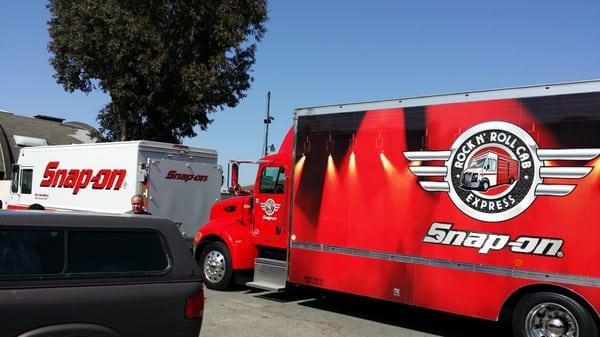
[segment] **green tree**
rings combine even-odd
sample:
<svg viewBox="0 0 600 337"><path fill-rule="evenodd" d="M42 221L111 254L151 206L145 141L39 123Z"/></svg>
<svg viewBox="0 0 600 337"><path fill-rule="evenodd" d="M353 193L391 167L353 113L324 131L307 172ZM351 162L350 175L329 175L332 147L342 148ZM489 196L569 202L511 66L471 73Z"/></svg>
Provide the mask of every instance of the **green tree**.
<svg viewBox="0 0 600 337"><path fill-rule="evenodd" d="M265 0L50 0L48 7L52 15L49 23L51 62L56 72L54 79L68 91L80 90L87 93L97 88L109 94L112 100L97 114L101 129L108 140L145 139L178 142L182 137L195 137L194 127L199 125L204 131L211 122L207 114L237 105L244 96L253 79L250 74L255 58L256 43L261 40L265 32L264 23L267 19L267 5Z"/></svg>

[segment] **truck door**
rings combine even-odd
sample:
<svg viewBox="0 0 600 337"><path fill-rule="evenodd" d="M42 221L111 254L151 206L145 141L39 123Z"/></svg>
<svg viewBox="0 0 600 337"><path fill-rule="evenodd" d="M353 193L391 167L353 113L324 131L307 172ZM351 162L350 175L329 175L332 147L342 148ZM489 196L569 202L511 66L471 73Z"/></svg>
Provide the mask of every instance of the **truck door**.
<svg viewBox="0 0 600 337"><path fill-rule="evenodd" d="M10 199L9 204L14 205L23 205L28 206L35 202L34 201L32 196L33 174L33 167L22 167L19 165L13 165L13 176L11 184L10 193Z"/></svg>
<svg viewBox="0 0 600 337"><path fill-rule="evenodd" d="M148 173L146 185L147 209L152 214L170 219L178 224L180 230L185 238L193 238L200 226L208 221L211 206L220 198L220 187L222 183L222 170L216 164L211 164L170 160L148 159Z"/></svg>
<svg viewBox="0 0 600 337"><path fill-rule="evenodd" d="M280 240L286 237L287 229L285 226L286 206L287 194L285 193L286 185L286 170L283 164L273 164L270 166L261 166L258 185L256 189L254 205L253 235L259 240L264 240L268 241L279 240L285 245L286 240Z"/></svg>

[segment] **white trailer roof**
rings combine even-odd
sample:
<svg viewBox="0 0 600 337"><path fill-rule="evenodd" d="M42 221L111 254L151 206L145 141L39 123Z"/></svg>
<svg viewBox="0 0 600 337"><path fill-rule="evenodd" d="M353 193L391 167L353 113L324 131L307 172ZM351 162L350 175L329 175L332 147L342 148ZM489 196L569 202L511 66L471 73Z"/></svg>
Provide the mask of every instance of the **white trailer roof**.
<svg viewBox="0 0 600 337"><path fill-rule="evenodd" d="M458 93L405 98L377 101L352 103L311 107L307 107L295 109L295 116L306 116L349 112L397 108L418 107L420 106L444 104L503 99L548 96L592 92L600 92L600 80L590 80L586 81L517 87L511 88L475 91Z"/></svg>
<svg viewBox="0 0 600 337"><path fill-rule="evenodd" d="M192 147L184 145L142 140L138 141L111 142L103 143L88 143L82 144L60 145L40 146L23 148L22 150L33 151L38 151L76 149L87 148L91 149L100 147L105 148L136 148L145 151L154 151L162 153L172 153L183 154L193 156L199 156L213 158L217 158L218 154L216 150L196 147Z"/></svg>

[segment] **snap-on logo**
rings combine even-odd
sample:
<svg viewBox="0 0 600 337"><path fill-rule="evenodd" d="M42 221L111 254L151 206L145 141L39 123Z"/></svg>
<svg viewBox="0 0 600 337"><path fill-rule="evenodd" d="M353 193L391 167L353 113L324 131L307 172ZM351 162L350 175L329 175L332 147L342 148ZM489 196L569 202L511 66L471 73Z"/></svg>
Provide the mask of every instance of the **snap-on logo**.
<svg viewBox="0 0 600 337"><path fill-rule="evenodd" d="M165 179L174 180L181 180L186 182L191 181L197 181L204 182L208 180L208 176L206 175L197 175L193 174L179 173L175 170L170 170L165 178Z"/></svg>
<svg viewBox="0 0 600 337"><path fill-rule="evenodd" d="M552 238L525 236L520 236L512 240L510 236L505 234L497 234L458 230L454 229L452 224L436 222L432 224L422 242L454 246L458 246L475 249L481 254L487 254L493 251L508 249L512 252L516 253L554 257L563 257L564 253L561 249L563 245L564 241L558 238Z"/></svg>
<svg viewBox="0 0 600 337"><path fill-rule="evenodd" d="M534 201L537 196L566 196L576 188L575 184L556 185L544 183L544 178L578 179L586 176L594 167L585 167L545 166L545 160L562 161L589 161L600 155L600 149L539 149L533 138L524 130L512 124L504 122L486 122L468 129L455 140L449 151L434 151L404 152L405 157L412 162L410 168L411 172L418 177L443 177L445 181L429 181L423 178L418 182L427 191L448 192L451 199L460 210L471 217L482 221L497 222L510 219L524 212ZM421 161L445 161L445 166L431 166L421 165Z"/></svg>
<svg viewBox="0 0 600 337"><path fill-rule="evenodd" d="M119 190L123 185L127 171L124 169L101 169L96 172L91 169L59 169L60 161L52 161L47 164L44 172L43 179L40 184L41 187L48 187L69 188L73 189L72 194L77 194L81 189L85 189L91 183L92 189Z"/></svg>
<svg viewBox="0 0 600 337"><path fill-rule="evenodd" d="M281 205L276 203L273 199L267 199L264 203L260 203L261 208L267 215L271 216L277 211L278 211Z"/></svg>

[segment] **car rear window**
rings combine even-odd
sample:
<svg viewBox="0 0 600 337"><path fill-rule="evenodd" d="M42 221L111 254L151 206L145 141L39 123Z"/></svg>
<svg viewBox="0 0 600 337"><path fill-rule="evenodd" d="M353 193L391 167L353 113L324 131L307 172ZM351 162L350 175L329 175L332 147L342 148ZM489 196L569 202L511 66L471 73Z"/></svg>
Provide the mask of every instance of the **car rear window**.
<svg viewBox="0 0 600 337"><path fill-rule="evenodd" d="M64 268L65 253L64 235L64 231L54 230L32 229L5 229L0 231L0 276L54 275L63 273Z"/></svg>
<svg viewBox="0 0 600 337"><path fill-rule="evenodd" d="M69 252L69 273L124 273L147 272L163 272L170 266L168 256L159 233L152 231L104 231L88 230L76 231L70 230L69 235Z"/></svg>

